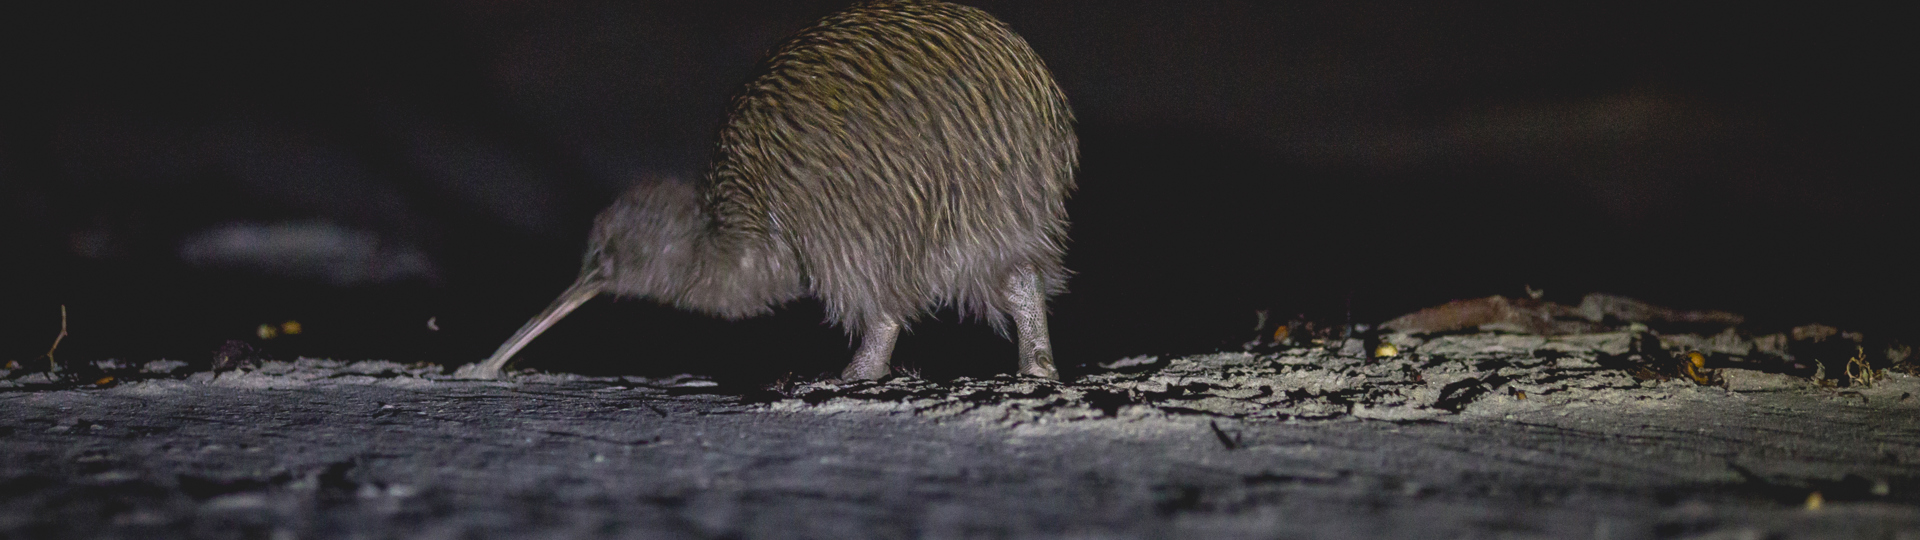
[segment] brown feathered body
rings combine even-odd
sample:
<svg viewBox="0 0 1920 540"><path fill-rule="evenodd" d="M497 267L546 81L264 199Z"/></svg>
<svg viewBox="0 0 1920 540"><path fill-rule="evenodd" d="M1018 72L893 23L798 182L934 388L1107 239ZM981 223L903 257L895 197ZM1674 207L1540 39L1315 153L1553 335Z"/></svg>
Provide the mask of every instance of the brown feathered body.
<svg viewBox="0 0 1920 540"><path fill-rule="evenodd" d="M866 339L861 354L878 345L882 369L898 327L936 307L951 306L1002 328L1011 317L1025 336L1034 303L1060 291L1067 274L1062 265L1068 221L1063 202L1073 188L1078 146L1067 101L1038 56L1004 24L978 9L940 2L887 1L864 3L829 16L780 44L731 106L708 172L696 183L656 182L638 185L598 217L578 283L486 364L497 364L583 299L599 292L656 299L683 308L734 318L766 313L779 304L808 295L824 303L829 320ZM1044 373L1029 370L1023 355L1022 372L1052 377L1049 348ZM877 377L870 365L864 375L849 366L850 377ZM1036 346L1047 348L1043 317Z"/></svg>

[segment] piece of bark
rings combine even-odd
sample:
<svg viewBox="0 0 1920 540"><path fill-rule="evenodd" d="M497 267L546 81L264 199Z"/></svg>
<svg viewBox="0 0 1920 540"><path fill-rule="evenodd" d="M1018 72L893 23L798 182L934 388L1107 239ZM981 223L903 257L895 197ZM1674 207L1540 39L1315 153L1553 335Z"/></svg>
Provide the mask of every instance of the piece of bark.
<svg viewBox="0 0 1920 540"><path fill-rule="evenodd" d="M1578 333L1599 330L1596 325L1583 320L1564 320L1573 310L1553 303L1530 299L1511 299L1498 295L1483 298L1453 301L1443 305L1425 309L1385 322L1382 326L1392 331L1406 333L1436 333L1475 329L1548 335Z"/></svg>
<svg viewBox="0 0 1920 540"><path fill-rule="evenodd" d="M1577 308L1533 299L1511 299L1498 295L1483 298L1453 301L1443 305L1425 309L1383 323L1383 327L1401 333L1436 333L1475 329L1549 335L1595 332L1609 329L1608 323L1704 324L1734 327L1745 320L1741 315L1720 311L1686 311L1673 309L1622 296L1596 293L1586 295Z"/></svg>
<svg viewBox="0 0 1920 540"><path fill-rule="evenodd" d="M1585 296L1577 310L1580 317L1592 322L1599 323L1611 318L1623 322L1705 324L1733 327L1744 322L1744 316L1732 313L1712 310L1694 311L1677 310L1622 296L1600 293L1593 293Z"/></svg>

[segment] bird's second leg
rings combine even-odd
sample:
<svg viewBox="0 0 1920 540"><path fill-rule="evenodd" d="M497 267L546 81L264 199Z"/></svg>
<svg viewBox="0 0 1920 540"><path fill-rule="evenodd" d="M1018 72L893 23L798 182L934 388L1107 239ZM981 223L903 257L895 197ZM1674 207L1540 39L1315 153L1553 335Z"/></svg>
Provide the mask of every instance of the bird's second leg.
<svg viewBox="0 0 1920 540"><path fill-rule="evenodd" d="M1052 379L1060 378L1052 354L1046 318L1045 298L1038 274L1030 267L1025 267L1011 275L1003 287L1012 308L1012 317L1016 326L1019 351L1019 374Z"/></svg>
<svg viewBox="0 0 1920 540"><path fill-rule="evenodd" d="M890 359L901 325L896 321L889 319L867 326L862 336L862 342L853 359L841 374L841 379L846 381L863 380L875 380L883 378L891 373Z"/></svg>

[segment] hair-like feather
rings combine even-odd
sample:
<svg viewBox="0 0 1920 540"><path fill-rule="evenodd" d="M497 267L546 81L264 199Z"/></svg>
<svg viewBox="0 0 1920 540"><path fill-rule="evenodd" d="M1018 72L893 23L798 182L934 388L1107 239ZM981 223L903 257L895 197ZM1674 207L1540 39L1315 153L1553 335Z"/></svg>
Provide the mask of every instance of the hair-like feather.
<svg viewBox="0 0 1920 540"><path fill-rule="evenodd" d="M1004 24L976 8L934 1L876 1L834 13L783 42L734 101L719 136L710 168L695 185L657 181L636 186L598 217L578 283L484 363L464 373L495 376L507 357L574 306L599 292L656 299L683 308L734 318L764 314L780 303L809 295L823 302L829 319L855 335L886 332L881 370L898 326L945 305L1001 329L1024 310L1044 312L1044 298L1061 291L1068 272L1062 266L1068 222L1063 202L1073 188L1078 146L1067 101L1036 53ZM1052 375L1043 319L1037 322L1046 366L1032 374ZM1023 298L1009 287L1032 287Z"/></svg>

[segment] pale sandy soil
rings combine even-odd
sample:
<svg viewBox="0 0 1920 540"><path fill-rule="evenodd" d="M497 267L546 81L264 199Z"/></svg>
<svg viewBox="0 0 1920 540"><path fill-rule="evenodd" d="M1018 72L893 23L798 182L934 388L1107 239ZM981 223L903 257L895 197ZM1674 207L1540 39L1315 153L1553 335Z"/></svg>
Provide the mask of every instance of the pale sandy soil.
<svg viewBox="0 0 1920 540"><path fill-rule="evenodd" d="M953 538L1920 538L1920 379L1893 373L1869 387L1831 388L1797 377L1726 367L1715 373L1724 386L1703 386L1686 379L1640 381L1602 361L1631 352L1629 334L1608 333L1559 337L1473 334L1404 342L1404 355L1375 360L1354 347L1259 350L1170 359L1137 358L1066 383L1009 378L931 382L908 378L851 385L804 383L766 389L724 389L697 377L650 379L523 374L507 382L450 381L434 367L305 359L221 374L176 374L104 388L52 388L36 375L11 379L0 390L0 534L10 538L541 538L554 537L793 538L918 537Z"/></svg>

